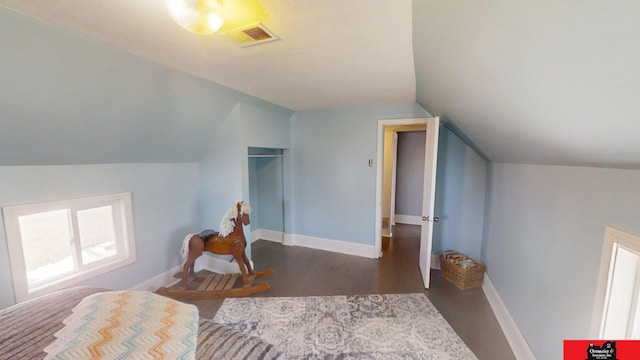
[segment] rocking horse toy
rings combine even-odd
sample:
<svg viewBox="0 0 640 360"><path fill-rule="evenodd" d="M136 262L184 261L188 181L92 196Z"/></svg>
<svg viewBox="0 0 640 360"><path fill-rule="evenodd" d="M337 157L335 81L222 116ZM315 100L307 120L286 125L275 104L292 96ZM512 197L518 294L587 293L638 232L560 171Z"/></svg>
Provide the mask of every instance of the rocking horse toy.
<svg viewBox="0 0 640 360"><path fill-rule="evenodd" d="M245 250L247 244L242 226L250 224L251 207L243 202L237 202L223 218L220 224L220 232L206 230L198 234L190 234L185 237L181 250L181 254L184 260L183 271L174 276L183 279L177 289L162 287L156 293L169 296L186 299L203 299L223 297L235 297L248 295L269 289L269 285L265 283L255 284L253 280L274 274L272 270L267 270L259 273L255 273L246 255ZM202 255L203 251L208 251L215 254L224 255L232 255L239 267L240 273L230 274L215 274L204 276L196 275L194 269L195 260ZM236 288L234 286L238 278L242 278L242 287ZM190 289L189 286L192 282L199 283L196 289Z"/></svg>

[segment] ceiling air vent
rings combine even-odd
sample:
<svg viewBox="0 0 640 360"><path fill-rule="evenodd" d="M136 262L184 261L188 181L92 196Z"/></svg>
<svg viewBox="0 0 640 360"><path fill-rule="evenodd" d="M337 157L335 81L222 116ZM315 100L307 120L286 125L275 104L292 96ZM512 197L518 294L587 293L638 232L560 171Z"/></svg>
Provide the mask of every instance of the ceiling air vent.
<svg viewBox="0 0 640 360"><path fill-rule="evenodd" d="M258 23L254 24L234 29L223 33L225 37L235 44L241 47L248 47L280 39L263 25L264 24Z"/></svg>

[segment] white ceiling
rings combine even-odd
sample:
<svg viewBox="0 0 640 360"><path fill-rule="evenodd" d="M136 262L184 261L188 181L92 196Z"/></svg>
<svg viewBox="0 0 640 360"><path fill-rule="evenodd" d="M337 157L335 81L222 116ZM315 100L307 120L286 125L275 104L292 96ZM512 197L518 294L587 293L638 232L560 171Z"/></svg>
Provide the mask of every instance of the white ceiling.
<svg viewBox="0 0 640 360"><path fill-rule="evenodd" d="M500 162L575 165L640 168L640 2L636 0L544 0L525 2L502 0L459 0L453 1L431 0L261 0L269 16L264 24L283 40L249 48L239 48L218 35L201 37L186 32L171 20L161 0L0 0L0 4L57 26L92 37L152 60L215 82L293 110L332 108L362 104L416 101L434 115L439 115L491 160Z"/></svg>
<svg viewBox="0 0 640 360"><path fill-rule="evenodd" d="M185 31L173 21L167 11L163 0L0 0L0 4L57 26L75 31L172 67L190 73L293 110L302 110L337 107L371 103L415 101L415 78L412 47L411 0L378 1L362 0L261 0L268 17L264 22L266 27L283 40L246 48L237 47L219 34L200 36Z"/></svg>

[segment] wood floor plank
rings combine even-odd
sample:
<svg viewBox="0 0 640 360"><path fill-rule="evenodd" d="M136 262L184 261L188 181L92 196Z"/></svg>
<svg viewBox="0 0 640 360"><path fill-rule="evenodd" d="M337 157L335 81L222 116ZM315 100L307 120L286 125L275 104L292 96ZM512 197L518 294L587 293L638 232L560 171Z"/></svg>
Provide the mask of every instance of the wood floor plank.
<svg viewBox="0 0 640 360"><path fill-rule="evenodd" d="M480 360L486 359L499 360L511 360L515 358L481 288L460 290L440 276L440 271L431 269L431 283L429 291L424 289L418 265L420 226L400 224L395 226L392 238L383 238L383 257L379 259L372 259L295 246L284 246L274 242L261 240L252 243L251 248L256 272L273 268L274 274L257 281L270 284L270 289L250 296L259 297L315 296L373 294L418 292L425 293L434 305ZM185 301L197 305L201 316L213 319L224 299L209 299ZM203 271L197 275L205 274L209 272Z"/></svg>

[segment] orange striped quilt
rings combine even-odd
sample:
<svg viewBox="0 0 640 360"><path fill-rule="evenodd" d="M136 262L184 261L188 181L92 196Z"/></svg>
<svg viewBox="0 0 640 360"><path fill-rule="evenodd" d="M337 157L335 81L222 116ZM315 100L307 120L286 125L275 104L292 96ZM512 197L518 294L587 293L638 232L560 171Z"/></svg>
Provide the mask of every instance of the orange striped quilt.
<svg viewBox="0 0 640 360"><path fill-rule="evenodd" d="M64 328L55 334L56 340L44 349L47 354L46 359L130 359L195 359L199 316L197 307L170 299L150 292L134 291L111 291L94 294L86 297L75 307L72 314L64 320Z"/></svg>

